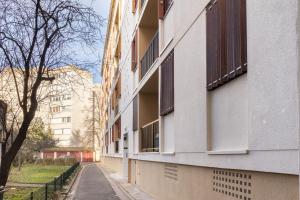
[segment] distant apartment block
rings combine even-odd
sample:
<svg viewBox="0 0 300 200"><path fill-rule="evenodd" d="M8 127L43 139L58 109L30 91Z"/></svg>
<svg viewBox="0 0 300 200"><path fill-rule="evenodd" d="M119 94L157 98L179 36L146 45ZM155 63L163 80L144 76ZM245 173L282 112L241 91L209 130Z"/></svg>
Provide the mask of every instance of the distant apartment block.
<svg viewBox="0 0 300 200"><path fill-rule="evenodd" d="M88 126L88 120L92 120L93 100L93 94L94 88L92 74L86 70L83 70L74 66L68 66L64 67L54 68L51 72L56 79L50 83L44 83L40 88L38 95L39 103L35 117L41 118L45 124L45 128L52 131L54 138L58 140L57 147L93 147L92 141L93 136L90 132L91 127ZM11 73L7 70L1 78L1 98L5 101L14 109L18 108L16 92Z"/></svg>
<svg viewBox="0 0 300 200"><path fill-rule="evenodd" d="M128 182L137 185L156 199L163 200L294 200L299 200L299 63L299 38L300 32L299 1L293 0L279 1L238 0L111 0L109 21L102 66L101 127L101 163L128 178Z"/></svg>

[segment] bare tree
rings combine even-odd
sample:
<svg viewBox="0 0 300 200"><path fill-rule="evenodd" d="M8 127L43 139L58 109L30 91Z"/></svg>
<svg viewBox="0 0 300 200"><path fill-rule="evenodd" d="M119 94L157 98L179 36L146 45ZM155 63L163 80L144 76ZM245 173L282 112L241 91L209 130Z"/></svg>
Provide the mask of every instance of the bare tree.
<svg viewBox="0 0 300 200"><path fill-rule="evenodd" d="M100 94L100 87L95 86L90 99L91 99L92 103L90 107L88 109L87 107L88 114L89 113L84 121L85 127L86 127L85 136L85 143L87 146L95 148L95 146L100 146L100 140L101 142L100 135L101 128L100 123L100 99L101 101Z"/></svg>
<svg viewBox="0 0 300 200"><path fill-rule="evenodd" d="M14 108L8 118L9 125L5 132L5 136L3 139L0 173L0 186L5 186L7 181L11 164L25 140L29 126L34 118L39 103L44 97L39 96L41 88L45 84L50 84L55 78L52 72L56 70L61 66L73 64L78 65L80 61L73 57L72 47L79 44L88 47L93 47L101 37L101 27L103 23L103 19L94 12L93 9L84 6L76 0L0 0L0 72L2 77L9 77L16 98L6 103ZM7 85L0 85L3 89ZM14 106L9 104L15 104L12 102L17 102ZM14 131L13 127L18 127ZM11 136L14 132L15 136Z"/></svg>

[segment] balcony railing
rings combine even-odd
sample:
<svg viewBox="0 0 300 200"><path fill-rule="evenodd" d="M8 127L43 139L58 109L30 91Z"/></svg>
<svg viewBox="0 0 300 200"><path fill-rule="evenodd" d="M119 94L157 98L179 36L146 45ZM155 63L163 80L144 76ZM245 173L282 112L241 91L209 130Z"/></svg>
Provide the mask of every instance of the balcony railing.
<svg viewBox="0 0 300 200"><path fill-rule="evenodd" d="M159 54L159 46L158 48L159 42L159 32L156 32L146 52L142 58L141 61L141 73L142 79L144 76L148 71L158 56Z"/></svg>
<svg viewBox="0 0 300 200"><path fill-rule="evenodd" d="M150 123L141 128L141 151L144 152L158 152L159 150L159 121L157 120L155 121Z"/></svg>

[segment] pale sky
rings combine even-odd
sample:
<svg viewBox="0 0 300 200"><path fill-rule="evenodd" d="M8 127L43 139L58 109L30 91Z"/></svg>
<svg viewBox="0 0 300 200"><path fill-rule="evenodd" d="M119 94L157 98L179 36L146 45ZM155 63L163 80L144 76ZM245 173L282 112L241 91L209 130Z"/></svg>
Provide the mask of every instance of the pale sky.
<svg viewBox="0 0 300 200"><path fill-rule="evenodd" d="M109 8L110 4L110 0L80 0L80 1L88 6L92 7L97 13L107 20L108 16ZM93 60L99 59L101 62L102 58L104 45L105 40L106 28L107 21L105 21L105 25L102 29L102 37L103 37L102 41L99 45L99 47L97 50L97 52L93 52L81 51L83 50L79 47L77 48L78 52L82 52L82 56L90 58ZM101 63L99 63L98 66L94 66L93 70L94 78L94 82L99 83L101 79L100 75L100 71Z"/></svg>

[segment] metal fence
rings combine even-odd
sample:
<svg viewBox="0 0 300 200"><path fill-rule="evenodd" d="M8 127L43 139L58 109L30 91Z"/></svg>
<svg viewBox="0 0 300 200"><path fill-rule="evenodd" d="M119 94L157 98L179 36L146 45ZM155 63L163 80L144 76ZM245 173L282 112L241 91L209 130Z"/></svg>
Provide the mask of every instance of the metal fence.
<svg viewBox="0 0 300 200"><path fill-rule="evenodd" d="M141 151L144 152L158 152L159 150L159 121L157 120L154 121L146 125L141 128Z"/></svg>
<svg viewBox="0 0 300 200"><path fill-rule="evenodd" d="M37 190L33 192L31 192L29 196L24 199L25 200L49 200L56 199L55 196L57 192L62 190L64 185L68 182L69 178L73 175L75 171L79 168L80 164L81 163L77 162L71 167L60 175L60 176L55 178L51 181L45 184L45 186L40 188Z"/></svg>
<svg viewBox="0 0 300 200"><path fill-rule="evenodd" d="M148 48L146 52L142 58L141 61L141 73L142 79L144 76L148 71L151 67L154 62L158 56L159 54L159 32L156 32L153 38L150 43Z"/></svg>

